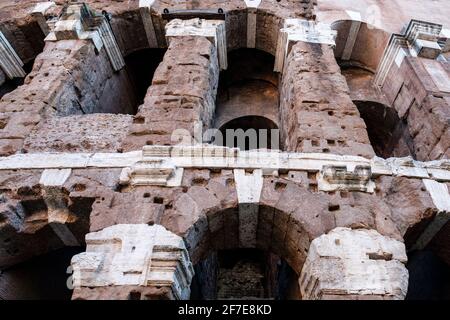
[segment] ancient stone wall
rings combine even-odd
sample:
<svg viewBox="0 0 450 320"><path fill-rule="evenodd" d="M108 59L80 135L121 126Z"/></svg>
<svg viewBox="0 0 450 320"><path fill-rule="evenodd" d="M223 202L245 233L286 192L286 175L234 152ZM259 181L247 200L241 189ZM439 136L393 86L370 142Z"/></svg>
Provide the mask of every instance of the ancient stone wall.
<svg viewBox="0 0 450 320"><path fill-rule="evenodd" d="M281 138L285 150L301 152L322 152L326 153L359 155L371 158L374 154L372 147L371 147L364 122L360 117L358 110L350 98L348 87L336 62L331 46L324 44L299 42L293 46L285 64L280 98Z"/></svg>

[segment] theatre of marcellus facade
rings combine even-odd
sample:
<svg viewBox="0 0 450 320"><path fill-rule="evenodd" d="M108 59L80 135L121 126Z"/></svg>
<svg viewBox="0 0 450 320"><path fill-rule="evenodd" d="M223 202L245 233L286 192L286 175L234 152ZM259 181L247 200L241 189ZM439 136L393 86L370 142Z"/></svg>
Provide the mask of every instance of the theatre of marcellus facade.
<svg viewBox="0 0 450 320"><path fill-rule="evenodd" d="M339 0L99 0L69 1L1 0L0 13L0 300L19 299L274 299L450 299L450 4L448 0Z"/></svg>

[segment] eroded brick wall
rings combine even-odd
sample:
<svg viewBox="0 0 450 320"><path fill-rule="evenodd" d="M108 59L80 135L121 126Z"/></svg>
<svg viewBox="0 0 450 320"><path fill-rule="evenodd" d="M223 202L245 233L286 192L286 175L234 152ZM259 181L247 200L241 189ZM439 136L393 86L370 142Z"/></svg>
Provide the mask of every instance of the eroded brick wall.
<svg viewBox="0 0 450 320"><path fill-rule="evenodd" d="M375 155L369 140L365 124L361 118L357 108L353 103L349 95L349 89L336 61L331 47L327 45L299 42L293 46L285 64L281 88L280 103L280 116L281 140L285 151L310 152L357 155L371 158Z"/></svg>
<svg viewBox="0 0 450 320"><path fill-rule="evenodd" d="M179 140L172 141L172 135L175 130L180 129L194 137L194 126L196 122L203 122L203 129L209 128L213 119L215 108L215 104L219 75L217 52L215 46L204 37L174 37L171 42L162 62L155 72L152 84L145 97L144 104L140 106L123 146L123 150L137 150L146 145L168 145L177 143Z"/></svg>
<svg viewBox="0 0 450 320"><path fill-rule="evenodd" d="M55 117L55 121L69 115L101 112L120 113L133 113L135 103L135 97L126 70L114 73L108 57L104 49L97 53L91 41L64 40L52 43L48 43L44 51L37 57L32 71L27 77L24 84L3 97L0 101L0 155L8 155L21 151L24 139L28 137L33 130L39 131L42 127L34 127L39 123L50 117ZM29 141L28 146L32 150L34 144L41 145L47 133L37 134L37 141ZM42 130L51 130L43 124Z"/></svg>

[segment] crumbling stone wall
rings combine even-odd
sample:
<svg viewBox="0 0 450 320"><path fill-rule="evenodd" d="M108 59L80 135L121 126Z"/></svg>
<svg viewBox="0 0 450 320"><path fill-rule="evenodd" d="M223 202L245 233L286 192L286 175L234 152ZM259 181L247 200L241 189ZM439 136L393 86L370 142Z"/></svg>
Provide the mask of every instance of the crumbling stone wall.
<svg viewBox="0 0 450 320"><path fill-rule="evenodd" d="M364 121L360 117L358 110L350 98L347 84L337 64L331 46L302 42L298 42L293 46L285 64L281 87L280 102L280 118L281 140L286 151L311 152L358 155L370 158L374 156L374 152L370 144Z"/></svg>
<svg viewBox="0 0 450 320"><path fill-rule="evenodd" d="M146 145L168 145L180 142L179 137L172 142L172 135L178 130L182 130L194 138L195 123L202 122L203 126L199 128L201 135L203 130L210 127L215 109L215 99L218 85L219 71L217 51L214 45L204 37L174 37L171 42L162 62L155 72L152 84L148 91L143 105L141 105L130 129L127 137L123 144L123 151L140 149Z"/></svg>
<svg viewBox="0 0 450 320"><path fill-rule="evenodd" d="M44 52L36 59L32 72L26 77L24 85L4 96L0 101L0 154L8 155L22 150L24 141L34 129L33 136L27 140L26 150L39 149L38 145L46 142L48 131L48 125L42 120L54 117L50 122L55 126L65 127L63 123L68 120L63 118L70 115L100 112L125 113L132 113L135 104L133 91L126 70L122 70L118 73L114 73L104 49L97 54L91 41L64 40L53 43L48 43ZM54 137L50 139L66 139L65 146L69 143L65 137ZM89 125L83 129L88 130L93 127ZM53 150L49 145L47 150ZM39 122L41 126L35 127Z"/></svg>

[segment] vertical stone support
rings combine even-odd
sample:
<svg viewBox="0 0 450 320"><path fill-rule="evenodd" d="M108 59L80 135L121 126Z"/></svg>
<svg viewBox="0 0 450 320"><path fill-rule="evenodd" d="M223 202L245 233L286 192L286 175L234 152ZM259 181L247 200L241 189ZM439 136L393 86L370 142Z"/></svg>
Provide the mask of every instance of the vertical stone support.
<svg viewBox="0 0 450 320"><path fill-rule="evenodd" d="M448 111L450 107L450 101L447 97L450 93L450 75L447 61L442 54L448 50L448 46L450 33L441 25L415 20L411 20L404 33L392 35L388 45L380 62L374 81L401 118L406 124L406 128L412 139L410 151L418 160L425 161L450 157L450 128L448 122Z"/></svg>
<svg viewBox="0 0 450 320"><path fill-rule="evenodd" d="M299 283L303 299L310 300L348 299L350 300L375 299L400 300L405 298L408 286L408 271L405 266L407 259L405 247L403 243L380 234L376 231L362 229L354 230L347 228L336 228L327 234L313 240L300 276Z"/></svg>
<svg viewBox="0 0 450 320"><path fill-rule="evenodd" d="M18 78L22 78L26 76L26 72L22 69L24 64L2 32L0 30L0 66L3 71L9 79Z"/></svg>
<svg viewBox="0 0 450 320"><path fill-rule="evenodd" d="M67 205L62 187L71 174L71 169L48 169L43 171L41 176L40 183L44 190L44 200L48 208L48 223L56 234L66 246L79 246L80 244L66 224L70 219L70 213Z"/></svg>
<svg viewBox="0 0 450 320"><path fill-rule="evenodd" d="M215 112L215 102L218 84L220 69L226 67L226 42L224 21L194 19L190 20L180 20L176 19L168 23L166 27L166 34L169 46L162 62L157 69L154 75L152 84L148 90L143 105L141 105L123 146L124 150L137 150L146 145L168 145L181 144L188 145L202 142L202 130L210 128Z"/></svg>
<svg viewBox="0 0 450 320"><path fill-rule="evenodd" d="M156 0L139 0L139 6L141 18L142 20L150 48L158 48L158 44L152 17L151 12L151 8L155 1Z"/></svg>
<svg viewBox="0 0 450 320"><path fill-rule="evenodd" d="M255 170L251 173L246 173L245 169L234 169L234 175L239 205L239 246L242 248L256 248L258 220L259 204L263 185L263 177L261 169Z"/></svg>
<svg viewBox="0 0 450 320"><path fill-rule="evenodd" d="M374 157L374 152L369 140L365 124L349 95L349 90L345 79L335 59L333 49L336 32L327 25L296 19L288 19L285 23L285 28L281 30L278 44L275 70L283 70L280 97L280 118L281 140L283 148L287 151L344 154L364 156L370 158Z"/></svg>
<svg viewBox="0 0 450 320"><path fill-rule="evenodd" d="M361 25L361 16L359 12L351 11L346 11L347 13L350 17L352 21L352 22L349 33L346 43L341 59L344 60L350 60L352 55L353 49L356 42L357 37L359 33Z"/></svg>
<svg viewBox="0 0 450 320"><path fill-rule="evenodd" d="M247 48L255 48L256 46L257 23L257 10L262 0L244 0L245 3L247 7Z"/></svg>
<svg viewBox="0 0 450 320"><path fill-rule="evenodd" d="M417 240L412 250L423 250L447 223L450 219L450 196L448 188L445 183L440 183L434 180L424 179L423 182L425 186L431 197L434 204L438 210L438 212L431 223L425 229Z"/></svg>
<svg viewBox="0 0 450 320"><path fill-rule="evenodd" d="M50 33L50 29L48 25L47 20L45 16L46 12L51 8L56 6L55 2L51 1L46 1L48 2L41 2L37 3L31 12L31 16L35 18L40 27L42 31L46 36Z"/></svg>
<svg viewBox="0 0 450 320"><path fill-rule="evenodd" d="M100 231L86 235L86 252L73 257L72 261L74 293L73 299L178 299L185 300L190 298L190 286L194 271L186 248L183 239L159 225L149 226L145 224L123 224L109 227Z"/></svg>

